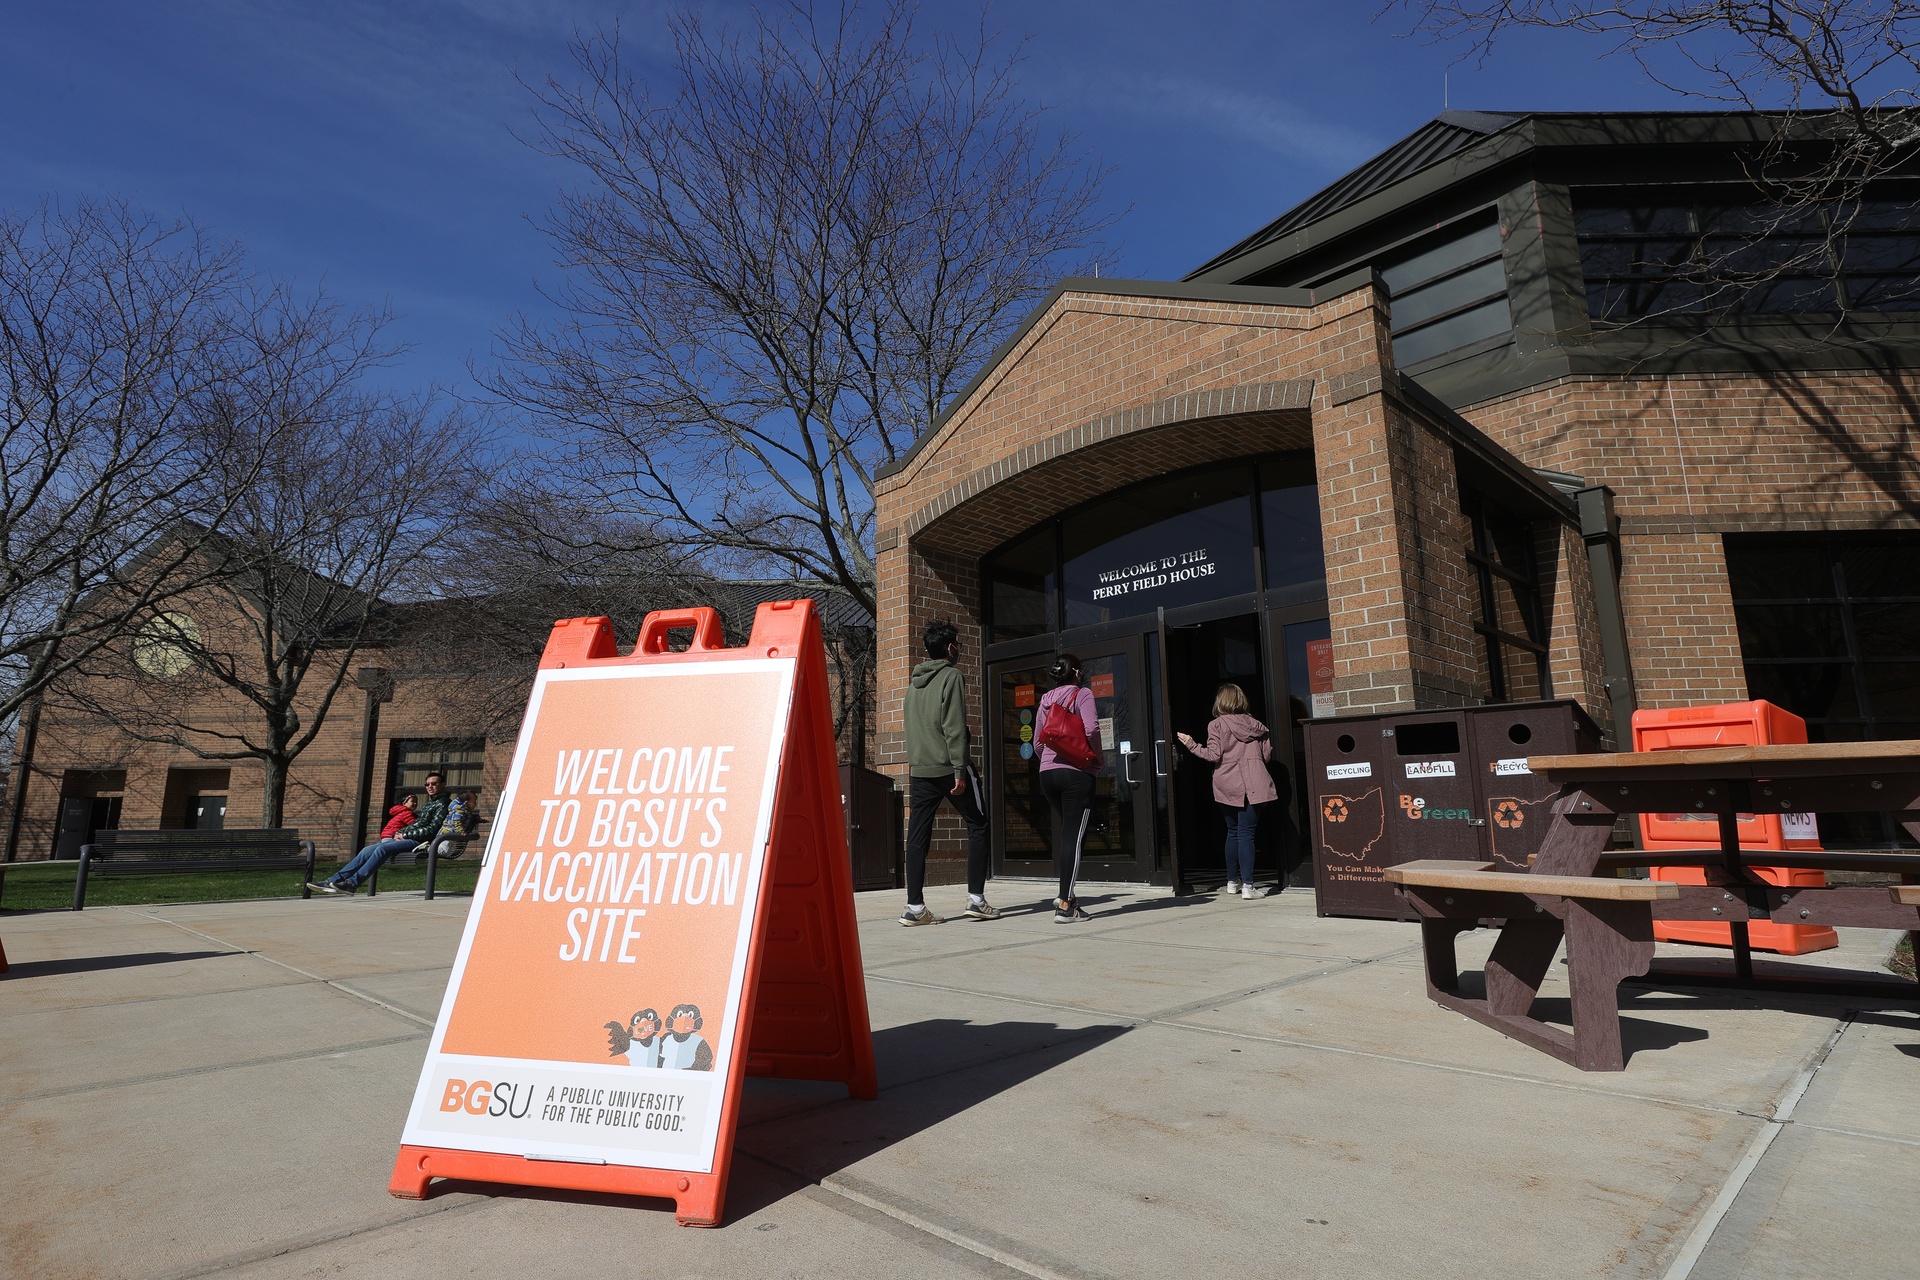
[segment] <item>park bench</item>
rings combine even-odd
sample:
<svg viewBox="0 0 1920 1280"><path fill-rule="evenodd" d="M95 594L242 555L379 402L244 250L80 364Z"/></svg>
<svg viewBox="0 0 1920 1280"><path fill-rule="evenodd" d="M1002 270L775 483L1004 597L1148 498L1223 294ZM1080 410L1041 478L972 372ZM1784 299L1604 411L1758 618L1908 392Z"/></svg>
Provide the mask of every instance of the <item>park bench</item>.
<svg viewBox="0 0 1920 1280"><path fill-rule="evenodd" d="M1749 921L1920 931L1920 855L1906 852L1741 849L1739 816L1756 812L1883 811L1920 837L1920 742L1807 744L1531 757L1527 767L1561 787L1538 856L1524 872L1494 870L1494 863L1421 860L1384 868L1384 875L1420 916L1429 998L1584 1070L1617 1071L1625 1067L1616 989L1621 984L1715 986L1913 1002L1920 987L1880 975L1848 975L1819 967L1798 975L1755 974L1748 934ZM1674 851L1608 849L1615 822L1624 813L1692 811L1717 818L1719 847ZM1653 967L1654 920L1717 922L1730 926L1731 974ZM1875 872L1909 881L1900 885L1776 886L1757 873L1760 865ZM1565 943L1573 1032L1540 1021L1531 1010L1561 942ZM1484 969L1484 994L1471 995L1461 986L1454 949L1458 935L1482 926L1500 931ZM1622 878L1606 873L1676 865L1702 865L1708 873L1705 885Z"/></svg>
<svg viewBox="0 0 1920 1280"><path fill-rule="evenodd" d="M314 875L315 851L313 841L301 839L298 829L256 829L143 831L107 829L97 832L92 842L81 847L72 910L83 910L90 876L170 874L255 870L303 870L302 898L311 896L304 883Z"/></svg>
<svg viewBox="0 0 1920 1280"><path fill-rule="evenodd" d="M424 859L427 866L427 873L424 898L431 901L435 896L438 864L441 858L456 859L464 856L470 844L481 839L477 832L464 837L445 834L438 835L431 842L424 842L412 850L393 855L385 865L416 865ZM375 868L367 883L369 897L377 895L379 868ZM483 816L475 820L475 828L487 823L488 819Z"/></svg>

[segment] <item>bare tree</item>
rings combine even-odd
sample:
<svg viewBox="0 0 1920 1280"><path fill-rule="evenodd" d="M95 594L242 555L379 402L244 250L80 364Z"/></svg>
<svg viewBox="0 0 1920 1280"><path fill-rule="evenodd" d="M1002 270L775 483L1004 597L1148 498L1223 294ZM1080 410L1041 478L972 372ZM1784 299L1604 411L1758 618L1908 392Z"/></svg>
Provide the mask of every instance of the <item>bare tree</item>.
<svg viewBox="0 0 1920 1280"><path fill-rule="evenodd" d="M874 644L872 620L842 594L810 581L719 579L655 526L623 513L602 511L588 494L565 494L542 482L547 469L539 459L527 459L491 475L485 496L471 506L451 538L453 573L442 577L450 598L406 606L399 613L400 639L388 656L399 672L458 674L446 683L441 704L493 736L517 729L544 645L556 618L606 615L623 643L631 639L648 612L699 605L717 608L729 644L745 643L760 601L810 596L818 602L829 662L835 674L835 734L847 759L864 761L872 705Z"/></svg>
<svg viewBox="0 0 1920 1280"><path fill-rule="evenodd" d="M198 531L221 523L234 494L250 479L246 454L221 459L216 423L223 398L258 372L265 354L258 316L274 309L274 297L255 290L235 247L215 242L190 223L161 221L115 201L84 201L64 208L46 203L29 215L0 215L0 723L10 718L45 687L114 639L169 595L194 585ZM229 483L208 484L218 466Z"/></svg>
<svg viewBox="0 0 1920 1280"><path fill-rule="evenodd" d="M1680 279L1685 286L1651 314L1780 309L1845 313L1899 302L1903 310L1920 291L1919 262L1885 262L1886 240L1871 233L1911 228L1911 197L1875 200L1876 188L1891 175L1912 176L1920 148L1920 0L1393 0L1380 11L1405 10L1431 36L1463 42L1468 57L1484 60L1503 37L1522 30L1559 30L1593 37L1636 61L1654 83L1713 105L1768 112L1769 128L1741 160L1758 201L1726 212L1681 249L1682 260L1635 262L1633 268ZM1859 298L1819 282L1849 268L1877 274ZM1793 299L1796 279L1808 297Z"/></svg>
<svg viewBox="0 0 1920 1280"><path fill-rule="evenodd" d="M990 42L921 41L908 3L892 3L868 16L850 5L819 16L802 3L776 16L756 13L749 30L711 32L691 9L670 18L673 70L656 85L636 76L613 32L577 42L578 84L550 80L537 91L543 148L577 166L584 185L561 198L547 225L568 278L554 297L568 318L556 327L522 323L503 339L509 366L490 385L572 451L565 482L607 510L629 513L713 567L821 582L873 609L872 478L927 426L1075 255L1088 251L1106 225L1095 206L1100 178L1016 96L1016 57L998 55Z"/></svg>
<svg viewBox="0 0 1920 1280"><path fill-rule="evenodd" d="M538 459L526 459L491 474L448 537L442 599L407 605L398 612L399 640L389 656L398 672L451 674L440 700L450 711L492 736L517 730L542 651L556 619L607 615L621 637L632 637L647 611L703 601L712 595L710 575L641 520L600 509L589 493L566 493L547 482L545 465Z"/></svg>
<svg viewBox="0 0 1920 1280"><path fill-rule="evenodd" d="M364 649L393 639L391 592L433 595L440 589L433 558L470 492L476 434L470 423L427 402L383 397L358 388L363 375L382 357L375 318L344 316L322 303L285 314L285 331L274 335L275 356L241 394L224 399L219 431L225 451L257 460L229 481L224 526L201 541L191 570L204 576L196 588L147 613L140 629L102 651L48 695L104 720L134 739L182 748L205 760L257 760L264 771L264 825L281 825L290 766L314 740Z"/></svg>

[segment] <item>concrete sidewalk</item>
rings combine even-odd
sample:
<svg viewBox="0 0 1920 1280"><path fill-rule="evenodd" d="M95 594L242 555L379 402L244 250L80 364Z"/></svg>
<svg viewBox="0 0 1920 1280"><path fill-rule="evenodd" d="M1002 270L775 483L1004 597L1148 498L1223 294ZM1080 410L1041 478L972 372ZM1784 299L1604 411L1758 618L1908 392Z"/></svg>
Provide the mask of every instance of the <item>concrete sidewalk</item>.
<svg viewBox="0 0 1920 1280"><path fill-rule="evenodd" d="M0 1272L20 1276L987 1276L1724 1277L1913 1275L1920 1238L1920 1018L1913 1010L1793 998L1645 993L1627 999L1628 1070L1584 1075L1428 1002L1411 925L1315 919L1308 891L1251 902L1090 888L1091 923L1057 927L1039 903L1044 886L995 885L1004 921L899 929L897 892L858 900L883 1092L877 1102L849 1102L840 1088L751 1081L723 1229L678 1229L666 1204L461 1185L414 1204L384 1194L400 1128L468 904L407 895L0 915L13 973L0 979L0 1135L7 1178ZM1876 968L1890 935L1845 931L1840 963ZM1485 933L1462 938L1463 964L1476 965L1492 941ZM952 889L933 891L935 909L960 908ZM1543 1003L1564 1016L1564 982Z"/></svg>

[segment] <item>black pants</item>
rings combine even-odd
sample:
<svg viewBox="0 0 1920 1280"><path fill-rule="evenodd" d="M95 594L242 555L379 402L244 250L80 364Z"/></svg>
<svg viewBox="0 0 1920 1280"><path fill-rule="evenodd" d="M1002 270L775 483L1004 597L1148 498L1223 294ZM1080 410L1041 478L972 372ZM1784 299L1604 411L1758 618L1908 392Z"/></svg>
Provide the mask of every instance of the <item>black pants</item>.
<svg viewBox="0 0 1920 1280"><path fill-rule="evenodd" d="M990 851L989 823L979 804L978 776L970 766L967 771L968 786L961 794L952 794L952 776L933 778L912 777L909 795L910 813L906 845L907 902L911 906L923 905L925 867L939 805L943 798L950 801L968 827L968 888L971 895L983 895Z"/></svg>
<svg viewBox="0 0 1920 1280"><path fill-rule="evenodd" d="M1054 812L1054 851L1059 880L1059 899L1069 902L1073 900L1095 787L1095 777L1076 768L1042 770L1040 774L1041 788Z"/></svg>

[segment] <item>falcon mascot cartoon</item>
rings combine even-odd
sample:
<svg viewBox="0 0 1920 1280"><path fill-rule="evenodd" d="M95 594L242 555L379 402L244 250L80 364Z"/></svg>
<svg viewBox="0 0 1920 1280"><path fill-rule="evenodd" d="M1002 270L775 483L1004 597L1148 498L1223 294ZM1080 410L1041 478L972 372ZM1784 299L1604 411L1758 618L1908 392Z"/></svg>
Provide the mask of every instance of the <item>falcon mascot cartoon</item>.
<svg viewBox="0 0 1920 1280"><path fill-rule="evenodd" d="M650 1007L636 1012L626 1026L610 1021L604 1024L607 1031L611 1057L626 1054L630 1065L637 1067L660 1067L662 1023L656 1011Z"/></svg>

